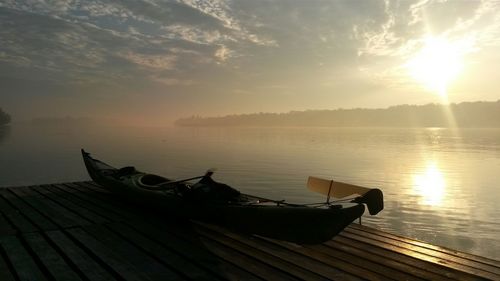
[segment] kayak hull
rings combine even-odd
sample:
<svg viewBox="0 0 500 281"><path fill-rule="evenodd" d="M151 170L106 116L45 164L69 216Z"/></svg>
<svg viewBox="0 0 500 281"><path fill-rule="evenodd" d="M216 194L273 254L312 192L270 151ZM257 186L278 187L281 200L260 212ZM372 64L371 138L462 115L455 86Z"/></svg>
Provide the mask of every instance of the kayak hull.
<svg viewBox="0 0 500 281"><path fill-rule="evenodd" d="M363 204L356 204L352 203L321 208L314 208L301 205L278 203L272 200L260 198L245 194L241 194L237 202L207 202L196 200L189 200L177 192L175 187L162 191L146 189L140 186L140 178L148 174L136 171L128 175L118 176L121 169L116 169L98 160L92 158L89 154L82 150L83 159L89 175L95 182L127 202L146 208L161 214L217 224L234 230L301 244L315 244L324 242L331 239L364 213L365 208ZM167 178L159 177L167 182L172 181Z"/></svg>

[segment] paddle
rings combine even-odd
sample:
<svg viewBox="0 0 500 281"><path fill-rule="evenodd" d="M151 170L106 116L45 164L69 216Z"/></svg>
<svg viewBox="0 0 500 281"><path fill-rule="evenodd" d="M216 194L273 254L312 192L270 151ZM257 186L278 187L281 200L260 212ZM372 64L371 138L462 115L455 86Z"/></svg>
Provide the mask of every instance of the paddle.
<svg viewBox="0 0 500 281"><path fill-rule="evenodd" d="M215 169L212 168L208 170L207 171L204 175L200 176L193 177L180 180L172 181L162 184L159 185L158 188L170 185L174 185L180 183L188 181L202 178L206 177L210 177L214 173Z"/></svg>
<svg viewBox="0 0 500 281"><path fill-rule="evenodd" d="M353 195L360 195L354 199L351 202L367 204L370 214L375 215L383 209L383 194L380 189L364 187L320 178L310 176L307 183L307 187L311 190L327 196L327 203L329 203L330 197L341 198Z"/></svg>

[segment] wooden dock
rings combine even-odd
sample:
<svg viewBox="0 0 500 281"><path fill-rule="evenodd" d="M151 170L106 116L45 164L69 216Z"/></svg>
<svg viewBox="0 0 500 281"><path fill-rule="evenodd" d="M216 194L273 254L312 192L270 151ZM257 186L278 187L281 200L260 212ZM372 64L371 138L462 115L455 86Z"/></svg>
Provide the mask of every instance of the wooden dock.
<svg viewBox="0 0 500 281"><path fill-rule="evenodd" d="M24 187L0 188L0 280L179 280L500 280L500 262L482 257L428 244L363 226L353 224L332 240L320 245L305 246L233 232L220 227L202 223L175 221L143 212L114 199L112 195L92 182L69 183Z"/></svg>

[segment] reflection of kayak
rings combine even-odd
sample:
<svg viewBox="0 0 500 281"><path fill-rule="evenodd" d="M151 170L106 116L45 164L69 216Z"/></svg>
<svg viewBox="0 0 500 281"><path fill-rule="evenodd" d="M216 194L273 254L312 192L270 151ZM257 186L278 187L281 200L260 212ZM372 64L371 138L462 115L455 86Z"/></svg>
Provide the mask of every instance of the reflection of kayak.
<svg viewBox="0 0 500 281"><path fill-rule="evenodd" d="M219 224L237 230L292 242L308 244L320 243L330 239L363 214L365 208L362 201L355 203L339 204L335 205L323 203L313 207L265 199L243 194L225 184L216 182L211 178L212 172L208 172L203 176L180 181L176 181L159 176L140 172L131 166L117 169L91 157L89 153L82 150L83 158L90 177L97 183L123 199L159 212L192 219ZM201 178L196 184L187 184L186 181Z"/></svg>

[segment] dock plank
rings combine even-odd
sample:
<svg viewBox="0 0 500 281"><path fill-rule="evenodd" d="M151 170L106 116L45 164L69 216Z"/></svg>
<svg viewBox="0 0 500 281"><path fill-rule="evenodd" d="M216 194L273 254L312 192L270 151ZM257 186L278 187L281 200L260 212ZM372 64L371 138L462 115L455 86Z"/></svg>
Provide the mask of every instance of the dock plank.
<svg viewBox="0 0 500 281"><path fill-rule="evenodd" d="M37 233L30 233L22 235L25 239L32 250L37 255L41 262L50 273L56 280L65 280L69 281L78 280L83 280L78 275L64 260L49 243L45 240L41 234Z"/></svg>
<svg viewBox="0 0 500 281"><path fill-rule="evenodd" d="M24 233L38 231L37 227L23 216L20 212L19 208L24 209L25 205L18 199L13 197L9 193L7 189L0 189L0 210L7 220L11 222L15 228ZM54 225L46 225L45 228L54 228Z"/></svg>
<svg viewBox="0 0 500 281"><path fill-rule="evenodd" d="M5 251L1 245L0 243L0 280L11 281L15 281L16 279L15 273L13 269L11 271L11 265L8 257Z"/></svg>
<svg viewBox="0 0 500 281"><path fill-rule="evenodd" d="M130 262L135 269L144 271L145 275L152 280L185 280L182 276L146 254L135 246L117 235L101 225L94 225L90 226L84 226L83 229L101 243L104 244L114 252L119 255L127 258L128 262Z"/></svg>
<svg viewBox="0 0 500 281"><path fill-rule="evenodd" d="M373 254L380 259L387 259L396 261L398 267L405 266L406 264L409 273L423 278L429 280L461 280L468 281L477 280L458 271L449 269L444 272L442 266L398 253L380 247L374 247L365 243L344 237L342 234L333 238L333 240L324 244L335 248L340 247L347 247L344 251L349 251L357 252L362 251L364 255L369 254Z"/></svg>
<svg viewBox="0 0 500 281"><path fill-rule="evenodd" d="M70 214L67 210L62 208L58 205L48 200L44 200L44 198L36 192L32 191L30 187L23 187L21 188L13 188L9 190L23 200L26 204L30 206L38 212L38 217L42 216L46 218L50 221L50 224L56 224L61 227L66 228L79 226L81 224L88 224L89 222ZM44 229L45 230L51 230L56 229L59 227L54 228ZM29 215L34 215L37 213L34 212ZM34 220L38 223L37 219Z"/></svg>
<svg viewBox="0 0 500 281"><path fill-rule="evenodd" d="M469 253L459 251L440 246L435 245L428 243L405 237L386 232L373 228L357 224L353 224L348 227L348 229L358 230L378 236L381 238L386 238L403 242L412 245L432 250L437 252L451 255L466 259L471 261L493 266L493 267L498 268L499 261L485 257L480 256Z"/></svg>
<svg viewBox="0 0 500 281"><path fill-rule="evenodd" d="M79 247L66 236L63 232L58 230L48 231L46 234L58 247L64 251L64 253L88 280L97 281L113 280L117 280L112 274L107 271L102 267Z"/></svg>
<svg viewBox="0 0 500 281"><path fill-rule="evenodd" d="M0 236L10 235L14 235L18 232L17 231L14 226L1 211L1 207L0 210Z"/></svg>
<svg viewBox="0 0 500 281"><path fill-rule="evenodd" d="M192 264L204 269L223 279L238 280L262 280L249 272L244 268L239 267L223 259L207 249L204 244L200 241L199 236L191 230L181 230L182 234L179 237L179 230L187 227L184 225L177 226L169 225L159 225L155 226L139 222L131 225L121 225L121 228L130 228L154 241L162 246L192 263ZM173 234L172 229L178 230Z"/></svg>
<svg viewBox="0 0 500 281"><path fill-rule="evenodd" d="M295 266L287 261L250 246L228 237L222 236L217 232L215 232L205 229L198 228L200 234L201 232L202 237L210 239L219 243L223 245L231 248L241 253L253 258L259 262L263 262L273 267L278 270L288 274L298 279L307 280L327 280L327 278L319 276L313 272L309 271L297 266Z"/></svg>
<svg viewBox="0 0 500 281"><path fill-rule="evenodd" d="M90 196L84 192L71 188L67 185L61 184L52 185L52 187L65 193L67 199L74 203L84 207L102 216L108 220L113 221L122 221L128 218L121 213L116 211L116 209L110 208L107 202L101 202L98 198Z"/></svg>
<svg viewBox="0 0 500 281"><path fill-rule="evenodd" d="M171 250L143 235L133 230L133 229L122 223L114 223L106 226L116 233L133 242L144 251L155 257L158 260L172 268L182 268L182 274L190 279L197 280L219 280L218 276L225 279L227 276L214 273L202 267L198 266L187 258ZM213 262L214 256L211 256L210 264L204 264L209 266L213 269L217 268L217 262ZM184 251L185 255L190 255L192 251ZM168 237L164 237L164 239L168 239Z"/></svg>
<svg viewBox="0 0 500 281"><path fill-rule="evenodd" d="M301 280L296 278L281 271L274 270L272 266L268 264L259 261L251 257L241 253L234 249L218 243L210 239L204 237L200 237L200 240L207 249L213 253L231 263L236 263L236 265L246 269L248 271L265 280Z"/></svg>
<svg viewBox="0 0 500 281"><path fill-rule="evenodd" d="M208 280L456 280L500 280L500 261L450 249L392 234L366 226L352 224L331 240L317 245L299 245L277 240L233 231L223 227L201 222L181 220L148 211L116 199L114 195L93 182L73 182L37 186L0 188L0 280Z"/></svg>
<svg viewBox="0 0 500 281"><path fill-rule="evenodd" d="M306 280L319 279L334 279L342 278L342 280L361 280L361 279L332 267L319 263L312 259L280 247L274 245L261 240L254 239L252 236L244 234L231 232L224 228L218 226L197 222L198 226L213 230L220 234L221 234L253 248L288 262L289 266L293 267L292 272L298 271L298 277L307 277ZM302 269L314 273L311 277L307 272L303 275Z"/></svg>
<svg viewBox="0 0 500 281"><path fill-rule="evenodd" d="M457 261L453 259L448 259L448 257L443 257L442 253L438 253L425 249L417 248L408 245L395 242L381 241L380 237L372 237L374 236L367 237L366 234L358 233L351 233L350 230L346 230L341 234L367 243L371 245L377 245L389 249L394 252L400 253L411 257L415 257L428 262L443 265L443 270L450 268L471 275L493 280L500 275L474 267L474 265L466 261Z"/></svg>
<svg viewBox="0 0 500 281"><path fill-rule="evenodd" d="M114 251L88 234L80 228L73 228L66 231L76 240L81 244L79 246L84 248L87 252L92 254L95 258L99 259L100 263L112 271L114 276L119 276L120 279L133 281L154 280L147 276L147 272L139 270L136 270L136 267L128 261L128 257L124 257Z"/></svg>
<svg viewBox="0 0 500 281"><path fill-rule="evenodd" d="M41 281L48 280L46 276L38 266L32 256L31 256L18 238L14 236L2 236L0 239L0 246L4 249L10 260L19 279L23 281L26 280L26 281L39 280Z"/></svg>
<svg viewBox="0 0 500 281"><path fill-rule="evenodd" d="M110 221L106 218L105 218L97 213L89 211L88 209L81 206L68 199L65 195L61 192L55 189L51 186L41 186L35 190L41 194L54 202L57 202L58 204L85 219L94 223L100 224L105 223Z"/></svg>
<svg viewBox="0 0 500 281"><path fill-rule="evenodd" d="M373 238L388 244L410 249L414 251L459 264L466 265L482 270L495 273L500 275L500 269L490 264L493 260L483 259L479 260L470 254L464 254L458 251L451 251L446 249L446 248L423 243L423 242L401 239L395 236L374 234L372 231L368 232L356 226L353 226L345 231L350 232L367 237ZM486 263L483 261L489 261Z"/></svg>

